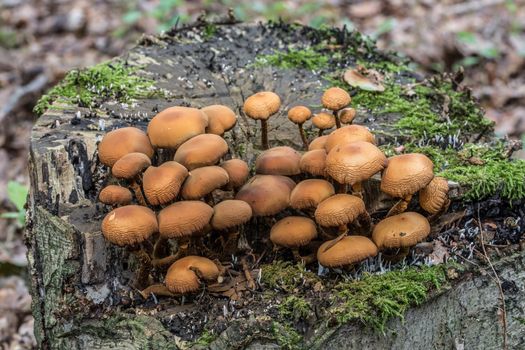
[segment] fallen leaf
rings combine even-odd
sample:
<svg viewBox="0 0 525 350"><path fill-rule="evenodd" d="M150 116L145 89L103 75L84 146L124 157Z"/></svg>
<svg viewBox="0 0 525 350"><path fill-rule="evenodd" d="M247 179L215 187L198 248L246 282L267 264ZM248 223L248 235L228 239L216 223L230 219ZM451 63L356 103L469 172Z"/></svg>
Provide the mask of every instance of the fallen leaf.
<svg viewBox="0 0 525 350"><path fill-rule="evenodd" d="M375 74L371 74L371 70L366 72L368 73L368 77L360 73L357 68L352 68L347 70L346 71L343 77L344 81L348 83L350 86L359 88L359 89L367 91L374 91L381 92L385 90L384 86L378 81L378 75L376 75L380 73Z"/></svg>

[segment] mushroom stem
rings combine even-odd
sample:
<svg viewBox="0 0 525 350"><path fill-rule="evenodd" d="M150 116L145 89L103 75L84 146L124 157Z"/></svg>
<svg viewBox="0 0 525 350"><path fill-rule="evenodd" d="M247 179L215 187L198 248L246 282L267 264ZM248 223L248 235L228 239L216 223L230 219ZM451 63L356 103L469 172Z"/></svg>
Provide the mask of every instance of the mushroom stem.
<svg viewBox="0 0 525 350"><path fill-rule="evenodd" d="M341 123L338 115L338 111L334 110L333 113L335 120L336 124L336 128L338 129L341 128Z"/></svg>
<svg viewBox="0 0 525 350"><path fill-rule="evenodd" d="M303 128L303 123L299 124L298 125L298 126L300 134L303 144L306 150L308 147L308 140L307 140L305 132Z"/></svg>
<svg viewBox="0 0 525 350"><path fill-rule="evenodd" d="M347 236L348 230L346 225L340 225L339 228L339 236L337 237L328 244L325 248L323 252L325 252L327 251L334 246L345 237Z"/></svg>
<svg viewBox="0 0 525 350"><path fill-rule="evenodd" d="M152 267L151 260L150 256L142 249L138 249L133 251L133 252L140 263L140 267L136 275L135 288L141 289L148 284L149 277L149 273Z"/></svg>
<svg viewBox="0 0 525 350"><path fill-rule="evenodd" d="M324 129L319 129L318 136L319 137L323 136Z"/></svg>
<svg viewBox="0 0 525 350"><path fill-rule="evenodd" d="M178 295L177 294L170 292L166 286L162 284L155 284L149 286L140 292L141 296L145 299L146 299L152 294L153 294L160 296L164 296L175 297Z"/></svg>
<svg viewBox="0 0 525 350"><path fill-rule="evenodd" d="M228 232L226 240L224 242L224 239L221 235L221 237L224 243L223 244L223 250L225 254L225 255L229 255L234 254L237 248L239 237L239 233L240 232L237 231L233 232Z"/></svg>
<svg viewBox="0 0 525 350"><path fill-rule="evenodd" d="M143 206L147 206L144 196L142 192L141 186L134 180L132 180L130 186L134 192L137 200L139 204Z"/></svg>
<svg viewBox="0 0 525 350"><path fill-rule="evenodd" d="M212 192L208 193L204 198L206 203L211 206L213 207L215 203L214 202L214 198Z"/></svg>
<svg viewBox="0 0 525 350"><path fill-rule="evenodd" d="M408 247L402 247L397 250L397 251L393 250L389 250L383 251L382 255L385 261L390 261L388 262L394 263L398 262L404 259L409 253L410 248Z"/></svg>
<svg viewBox="0 0 525 350"><path fill-rule="evenodd" d="M151 262L152 266L157 267L163 267L168 266L172 264L180 258L183 252L180 249L178 252L169 256L163 258L153 259Z"/></svg>
<svg viewBox="0 0 525 350"><path fill-rule="evenodd" d="M354 183L352 186L352 191L353 191L352 195L356 196L362 199L363 198L362 189L362 182L361 181Z"/></svg>
<svg viewBox="0 0 525 350"><path fill-rule="evenodd" d="M387 214L386 217L388 217L399 214L405 211L407 208L411 200L413 195L409 194L397 202L390 210Z"/></svg>
<svg viewBox="0 0 525 350"><path fill-rule="evenodd" d="M305 265L311 264L317 260L316 254L315 252L305 256L300 255L298 249L294 249L292 250L294 258L296 261L301 263Z"/></svg>
<svg viewBox="0 0 525 350"><path fill-rule="evenodd" d="M372 221L370 216L368 212L365 211L359 218L359 220L362 225L362 227L367 236L370 236L370 232L372 227Z"/></svg>
<svg viewBox="0 0 525 350"><path fill-rule="evenodd" d="M252 250L252 248L249 243L245 233L243 229L241 229L239 233L239 237L237 243L237 248L239 251L246 252L251 252Z"/></svg>
<svg viewBox="0 0 525 350"><path fill-rule="evenodd" d="M338 194L343 194L347 192L347 186L346 184L342 184L338 182L334 182L336 183L336 190Z"/></svg>
<svg viewBox="0 0 525 350"><path fill-rule="evenodd" d="M267 124L267 120L263 119L261 119L261 134L262 148L266 150L267 149L269 148L268 135Z"/></svg>
<svg viewBox="0 0 525 350"><path fill-rule="evenodd" d="M166 245L168 242L168 240L167 239L160 236L159 237L155 243L153 250L153 256L154 258L158 258L166 255Z"/></svg>

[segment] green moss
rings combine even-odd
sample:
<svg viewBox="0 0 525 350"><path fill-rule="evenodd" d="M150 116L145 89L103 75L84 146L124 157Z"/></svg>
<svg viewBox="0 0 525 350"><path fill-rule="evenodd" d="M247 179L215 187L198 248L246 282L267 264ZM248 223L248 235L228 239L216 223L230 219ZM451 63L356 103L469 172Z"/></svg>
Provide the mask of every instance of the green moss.
<svg viewBox="0 0 525 350"><path fill-rule="evenodd" d="M417 268L413 267L403 270L391 271L381 275L364 275L362 279L357 281L339 283L335 288L335 304L330 310L335 316L338 323L345 323L352 320L358 320L381 331L385 330L386 322L393 317L403 318L404 314L410 306L422 304L428 297L429 292L433 289L440 289L446 281L446 270L444 266L437 266Z"/></svg>
<svg viewBox="0 0 525 350"><path fill-rule="evenodd" d="M206 346L213 342L216 338L217 340L217 335L212 332L208 330L204 330L200 336L193 342L191 346L195 346L197 345L202 346Z"/></svg>
<svg viewBox="0 0 525 350"><path fill-rule="evenodd" d="M284 299L281 303L278 308L280 314L284 319L296 321L300 319L306 319L312 311L311 305L308 301L303 298L294 295L290 295Z"/></svg>
<svg viewBox="0 0 525 350"><path fill-rule="evenodd" d="M315 70L323 68L327 66L329 59L327 55L319 52L311 48L303 49L292 49L290 48L286 51L275 51L271 54L256 56L255 67L272 66L286 69L295 68L304 68L310 70Z"/></svg>
<svg viewBox="0 0 525 350"><path fill-rule="evenodd" d="M137 67L130 67L120 62L105 62L87 69L77 70L70 71L63 80L39 100L34 108L34 112L41 116L51 105L55 101L59 99L70 104L77 104L82 107L94 107L95 102L103 100L112 99L123 102L128 102L132 99L137 98L143 98L157 94L158 90L155 88L153 80L136 75Z"/></svg>
<svg viewBox="0 0 525 350"><path fill-rule="evenodd" d="M273 321L271 327L271 333L274 338L282 349L291 350L302 349L301 345L303 337L290 325L277 322Z"/></svg>
<svg viewBox="0 0 525 350"><path fill-rule="evenodd" d="M315 274L306 270L304 265L298 264L295 265L290 262L277 260L270 264L263 265L262 268L261 281L268 287L274 289L279 289L288 292L292 292L297 288L306 284L308 285L312 285L320 281L319 277Z"/></svg>
<svg viewBox="0 0 525 350"><path fill-rule="evenodd" d="M217 31L217 27L215 24L211 23L207 23L203 28L202 33L203 37L205 40L209 40L211 38L215 35Z"/></svg>

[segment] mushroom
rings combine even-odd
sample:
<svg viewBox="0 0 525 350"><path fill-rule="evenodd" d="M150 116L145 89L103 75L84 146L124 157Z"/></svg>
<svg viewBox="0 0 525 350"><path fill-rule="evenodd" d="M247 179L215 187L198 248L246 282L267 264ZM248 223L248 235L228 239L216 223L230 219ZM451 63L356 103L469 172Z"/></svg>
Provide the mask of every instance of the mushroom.
<svg viewBox="0 0 525 350"><path fill-rule="evenodd" d="M356 115L356 111L354 108L348 107L349 108L344 108L339 111L338 115L340 120L342 124L352 124L353 120L354 120Z"/></svg>
<svg viewBox="0 0 525 350"><path fill-rule="evenodd" d="M174 262L168 269L165 280L165 284L168 290L173 293L183 294L190 293L197 291L202 283L207 282L214 281L218 279L220 272L218 268L213 261L205 257L193 256L187 256Z"/></svg>
<svg viewBox="0 0 525 350"><path fill-rule="evenodd" d="M301 155L291 147L285 146L271 148L263 152L257 157L255 165L255 171L257 174L270 175L296 175L301 172L299 164L300 163Z"/></svg>
<svg viewBox="0 0 525 350"><path fill-rule="evenodd" d="M365 204L361 198L352 195L344 194L337 194L326 199L320 203L315 211L315 219L318 224L325 227L339 227L339 236L331 243L333 244L326 247L327 250L340 240L347 235L348 231L347 224L354 222L363 227L364 231L366 232L370 229L371 223L371 219L365 207Z"/></svg>
<svg viewBox="0 0 525 350"><path fill-rule="evenodd" d="M336 126L338 129L342 127L338 115L338 111L347 106L351 102L351 98L348 92L338 87L333 87L326 90L323 94L321 99L323 106L328 109L333 111L333 115L335 119Z"/></svg>
<svg viewBox="0 0 525 350"><path fill-rule="evenodd" d="M310 109L304 106L295 106L288 111L288 119L294 123L298 125L299 131L304 147L308 149L308 142L303 128L303 124L311 117L311 113Z"/></svg>
<svg viewBox="0 0 525 350"><path fill-rule="evenodd" d="M323 134L324 130L330 129L334 127L336 124L336 120L334 116L328 113L324 112L321 112L317 114L312 118L312 122L319 130L318 136L321 137Z"/></svg>
<svg viewBox="0 0 525 350"><path fill-rule="evenodd" d="M411 153L390 157L388 160L388 165L383 172L380 187L383 192L395 198L402 198L399 202L391 208L386 217L400 213L406 210L411 199L414 194L429 184L434 177L433 170L433 163L427 156L417 153Z"/></svg>
<svg viewBox="0 0 525 350"><path fill-rule="evenodd" d="M318 204L328 198L334 195L335 191L333 185L328 181L320 179L307 179L298 183L292 191L290 197L290 203L291 207L297 210L309 210L317 208Z"/></svg>
<svg viewBox="0 0 525 350"><path fill-rule="evenodd" d="M140 186L142 171L151 165L151 161L148 156L142 153L133 152L125 155L116 162L114 164L112 168L112 173L116 178L129 180L131 188L134 192L139 204L146 206L146 203Z"/></svg>
<svg viewBox="0 0 525 350"><path fill-rule="evenodd" d="M240 159L231 159L219 164L227 172L229 177L229 181L227 187L231 190L236 190L245 184L248 178L249 174L249 169L248 164L244 161Z"/></svg>
<svg viewBox="0 0 525 350"><path fill-rule="evenodd" d="M360 141L339 145L332 149L328 154L326 158L326 170L328 174L340 184L345 185L351 185L353 190L353 194L362 197L362 181L367 180L375 174L383 170L386 165L387 160L382 151L371 143Z"/></svg>
<svg viewBox="0 0 525 350"><path fill-rule="evenodd" d="M263 149L269 149L267 119L278 111L281 105L281 101L278 95L272 92L266 91L262 91L248 97L244 103L243 109L247 116L252 119L261 121L261 136Z"/></svg>
<svg viewBox="0 0 525 350"><path fill-rule="evenodd" d="M226 106L222 105L211 105L200 109L208 116L208 125L205 131L209 134L213 134L221 136L227 131L228 131L234 127L237 121L237 117L232 109Z"/></svg>
<svg viewBox="0 0 525 350"><path fill-rule="evenodd" d="M239 191L234 199L242 200L246 202L251 206L254 216L269 216L274 215L288 207L289 203L290 194L295 186L295 182L288 177L276 175L256 175L249 180Z"/></svg>
<svg viewBox="0 0 525 350"><path fill-rule="evenodd" d="M211 205L213 201L213 197L211 193L216 189L218 189L226 185L229 181L228 173L222 168L218 166L207 166L205 167L195 169L189 172L189 175L183 185L181 193L182 197L186 200L194 200L202 198L206 196Z"/></svg>
<svg viewBox="0 0 525 350"><path fill-rule="evenodd" d="M324 149L313 149L315 150L308 151L303 154L300 160L300 168L302 172L305 172L315 176L320 176L324 177L327 176L326 167L326 160L327 154Z"/></svg>
<svg viewBox="0 0 525 350"><path fill-rule="evenodd" d="M346 236L334 244L332 243L335 241L327 241L320 246L317 253L317 259L322 266L329 268L337 268L351 266L368 258L376 256L378 253L378 247L369 238L362 236ZM332 249L326 248L332 244L333 244Z"/></svg>
<svg viewBox="0 0 525 350"><path fill-rule="evenodd" d="M143 187L145 196L149 204L154 206L163 205L169 203L177 198L181 187L188 174L188 170L182 165L174 161L169 161L162 164L158 167L151 166L146 169L143 176Z"/></svg>
<svg viewBox="0 0 525 350"><path fill-rule="evenodd" d="M174 157L175 161L181 164L191 171L193 169L217 164L220 159L228 152L228 145L222 137L212 134L201 134L190 139L181 145L177 150Z"/></svg>
<svg viewBox="0 0 525 350"><path fill-rule="evenodd" d="M419 195L419 203L422 208L430 214L432 218L445 211L446 211L450 203L448 196L449 187L448 182L445 178L441 177L434 177L427 186L420 190Z"/></svg>
<svg viewBox="0 0 525 350"><path fill-rule="evenodd" d="M136 255L141 264L136 281L137 288L142 288L147 284L148 280L149 271L151 267L151 258L139 245L149 239L154 233L158 232L159 227L155 213L147 207L135 205L127 205L115 209L108 213L103 220L101 227L104 237L110 242L119 246L125 246Z"/></svg>
<svg viewBox="0 0 525 350"><path fill-rule="evenodd" d="M113 206L117 206L127 205L131 203L132 199L132 194L129 189L116 185L109 185L104 188L100 192L98 197L100 202L109 205Z"/></svg>
<svg viewBox="0 0 525 350"><path fill-rule="evenodd" d="M424 240L430 234L430 225L427 219L419 213L413 212L405 212L400 214L385 218L378 223L374 228L372 235L373 240L380 250L387 249L400 249L399 253L392 255L385 255L388 257L393 257L397 259L405 257L409 253L409 248Z"/></svg>
<svg viewBox="0 0 525 350"><path fill-rule="evenodd" d="M305 257L300 255L299 248L306 246L314 239L317 237L317 229L314 221L306 217L294 216L290 216L282 219L273 225L270 232L270 239L275 245L292 249L295 260L307 264L312 263L315 259L315 253Z"/></svg>
<svg viewBox="0 0 525 350"><path fill-rule="evenodd" d="M328 153L334 148L339 145L346 145L344 144L360 141L368 142L375 145L375 138L373 134L365 127L358 125L348 125L336 130L329 134L326 140L324 147Z"/></svg>
<svg viewBox="0 0 525 350"><path fill-rule="evenodd" d="M214 211L210 224L211 224L212 228L221 231L226 231L228 235L226 241L223 241L223 247L226 254L232 254L237 246L237 243L239 235L239 227L250 220L252 216L252 210L249 204L240 200L224 200L213 207Z"/></svg>
<svg viewBox="0 0 525 350"><path fill-rule="evenodd" d="M111 167L115 164L115 162L125 155L129 153L137 152L145 154L149 158L153 157L154 151L150 142L147 136L142 130L132 127L125 127L111 131L106 134L98 146L98 155L101 162L105 165Z"/></svg>
<svg viewBox="0 0 525 350"><path fill-rule="evenodd" d="M320 136L316 138L309 143L308 149L309 151L317 149L325 149L325 145L328 137L328 135L323 135L325 136Z"/></svg>

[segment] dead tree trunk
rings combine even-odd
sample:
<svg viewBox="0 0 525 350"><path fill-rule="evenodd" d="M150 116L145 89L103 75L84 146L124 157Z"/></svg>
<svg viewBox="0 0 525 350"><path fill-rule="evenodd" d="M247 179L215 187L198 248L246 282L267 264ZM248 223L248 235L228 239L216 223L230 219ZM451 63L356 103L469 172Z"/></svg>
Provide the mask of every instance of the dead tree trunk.
<svg viewBox="0 0 525 350"><path fill-rule="evenodd" d="M106 96L101 91L96 104L80 108L73 99L59 99L35 124L31 139L30 164L31 186L27 235L36 337L41 349L177 349L185 346L177 326L183 329L192 304L171 306L169 299L156 306L143 307L129 285L134 261L126 252L107 243L100 232L100 222L106 211L96 203L96 195L107 179L108 170L97 161L96 144L107 130L129 125L145 128L148 121L156 112L172 105L206 106L214 103L231 106L240 116L238 125L228 136L233 155L253 163L259 149L260 131L255 122L246 118L242 111L243 100L259 90L270 90L280 95L283 101L283 110L269 121L270 145L290 145L300 150L302 144L296 125L288 122L285 110L298 103L318 107L323 87L327 87L330 74L363 58L378 62L393 58L378 52L358 35L341 30L320 31L293 25L276 24L252 25L200 23L194 27L179 29L157 38L143 38L137 46L115 61L136 69L134 74L153 80L156 94L130 102L123 96ZM335 327L321 320L305 336L300 345L310 349L376 348L409 349L494 349L501 345L501 324L498 318L498 295L496 286L485 273L469 273L450 289L422 306L411 309L403 321L393 319L389 325L390 332L385 336L356 324L347 324ZM276 348L282 346L269 329L272 315L252 317L247 314L230 323L225 316L223 332L208 346L213 349L245 349ZM499 262L496 267L500 275L515 282L507 299L509 349L524 345L525 331L522 323L525 304L525 256L519 251ZM326 46L325 54L331 57L340 52L354 52L338 59L340 66L314 66L279 68L257 61L261 54L272 54L274 50L308 50L322 45ZM379 132L379 143L384 143L396 136L390 127L399 116L376 116L362 114L356 120ZM411 72L399 74L400 83ZM315 130L308 126L307 133L314 134ZM200 305L212 302L203 298Z"/></svg>

